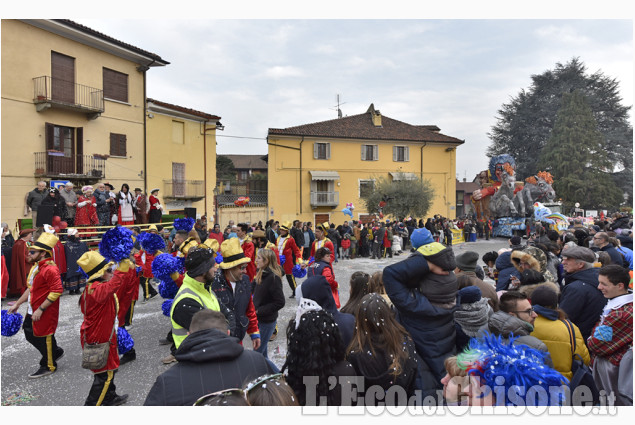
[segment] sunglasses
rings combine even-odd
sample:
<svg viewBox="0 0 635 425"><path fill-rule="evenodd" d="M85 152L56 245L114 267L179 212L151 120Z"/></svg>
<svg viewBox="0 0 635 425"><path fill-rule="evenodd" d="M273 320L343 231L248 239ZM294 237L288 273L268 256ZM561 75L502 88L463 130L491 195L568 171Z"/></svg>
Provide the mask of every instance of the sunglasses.
<svg viewBox="0 0 635 425"><path fill-rule="evenodd" d="M231 388L211 393L201 397L194 403L194 406L203 406L208 404L214 397L227 398L236 395L240 396L246 399L248 393L254 389L271 381L277 381L284 376L282 373L272 374L264 375L249 382L244 389L238 388ZM221 399L218 404L223 404Z"/></svg>
<svg viewBox="0 0 635 425"><path fill-rule="evenodd" d="M526 310L520 311L515 311L513 312L518 314L520 313L524 313L528 315L530 315L535 311L533 307L531 308Z"/></svg>

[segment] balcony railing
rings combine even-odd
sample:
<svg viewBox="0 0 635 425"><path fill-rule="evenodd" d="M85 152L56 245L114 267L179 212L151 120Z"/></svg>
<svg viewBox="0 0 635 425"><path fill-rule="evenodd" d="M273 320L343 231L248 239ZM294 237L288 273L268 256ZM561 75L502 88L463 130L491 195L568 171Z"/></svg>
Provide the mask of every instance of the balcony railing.
<svg viewBox="0 0 635 425"><path fill-rule="evenodd" d="M235 194L220 194L216 196L217 202L219 206L231 205L235 205L234 203L239 197L243 196L247 196L250 200L248 205L267 205L268 199L268 195L260 193L260 194L237 195Z"/></svg>
<svg viewBox="0 0 635 425"><path fill-rule="evenodd" d="M317 207L318 206L331 206L336 207L339 203L339 192L310 192L310 200L311 206Z"/></svg>
<svg viewBox="0 0 635 425"><path fill-rule="evenodd" d="M105 166L106 160L92 155L66 155L62 152L35 152L35 176L40 177L65 177L89 179L101 179L105 178Z"/></svg>
<svg viewBox="0 0 635 425"><path fill-rule="evenodd" d="M38 112L51 107L75 110L91 114L93 119L104 111L104 101L103 90L47 76L33 78L34 84L34 99Z"/></svg>
<svg viewBox="0 0 635 425"><path fill-rule="evenodd" d="M205 198L205 192L204 181L200 180L164 180L164 198L173 199L184 199L199 200Z"/></svg>

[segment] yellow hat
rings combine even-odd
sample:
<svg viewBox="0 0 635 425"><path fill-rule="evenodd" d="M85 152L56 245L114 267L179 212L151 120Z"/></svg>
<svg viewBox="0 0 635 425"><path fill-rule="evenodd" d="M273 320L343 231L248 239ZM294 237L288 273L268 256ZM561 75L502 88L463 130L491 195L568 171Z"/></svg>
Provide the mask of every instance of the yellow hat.
<svg viewBox="0 0 635 425"><path fill-rule="evenodd" d="M279 225L281 229L289 231L291 229L292 225L293 224L289 221L285 221Z"/></svg>
<svg viewBox="0 0 635 425"><path fill-rule="evenodd" d="M77 261L77 263L81 268L89 277L87 281L88 283L100 277L115 263L109 262L97 251L88 251L83 254Z"/></svg>
<svg viewBox="0 0 635 425"><path fill-rule="evenodd" d="M238 238L231 238L224 241L223 242L220 247L223 258L223 262L219 264L221 269L230 269L239 265L248 263L251 261L249 257L246 257L240 245Z"/></svg>
<svg viewBox="0 0 635 425"><path fill-rule="evenodd" d="M325 223L319 224L318 223L317 228L321 230L325 233L327 233L330 226L328 222L323 222Z"/></svg>
<svg viewBox="0 0 635 425"><path fill-rule="evenodd" d="M52 252L52 251L59 240L58 237L51 233L44 232L40 236L35 243L32 244L30 248L31 249L43 251Z"/></svg>
<svg viewBox="0 0 635 425"><path fill-rule="evenodd" d="M196 240L192 238L188 238L188 240L184 241L178 248L179 251L185 255L187 255L190 249L191 249L198 246L199 244Z"/></svg>
<svg viewBox="0 0 635 425"><path fill-rule="evenodd" d="M216 253L219 251L219 241L213 238L207 238L202 244L211 249Z"/></svg>
<svg viewBox="0 0 635 425"><path fill-rule="evenodd" d="M153 232L158 233L158 229L157 229L156 225L153 224L149 226L147 230L149 232Z"/></svg>

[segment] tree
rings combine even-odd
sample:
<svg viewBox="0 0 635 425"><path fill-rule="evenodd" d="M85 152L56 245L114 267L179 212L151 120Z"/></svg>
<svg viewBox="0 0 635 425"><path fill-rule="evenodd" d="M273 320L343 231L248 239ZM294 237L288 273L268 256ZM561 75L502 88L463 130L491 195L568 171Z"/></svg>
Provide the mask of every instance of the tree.
<svg viewBox="0 0 635 425"><path fill-rule="evenodd" d="M226 181L235 182L237 177L235 168L233 163L231 159L225 156L221 155L217 155L216 161L216 165L217 181Z"/></svg>
<svg viewBox="0 0 635 425"><path fill-rule="evenodd" d="M404 218L409 216L416 217L425 217L430 209L435 192L431 184L428 180L419 180L421 179L391 181L385 177L378 177L375 181L375 189L362 197L366 210L370 213L377 213L381 210L384 215L389 215L395 218ZM385 206L380 207L380 202L385 202Z"/></svg>
<svg viewBox="0 0 635 425"><path fill-rule="evenodd" d="M562 105L557 114L554 126L550 136L539 157L538 167L550 172L554 178L553 186L558 196L562 198L568 210L576 202L580 202L585 208L604 209L617 209L623 199L621 191L613 183L611 173L613 166L608 154L603 148L603 136L598 129L597 123L585 98L578 89L571 94L565 93L562 97Z"/></svg>
<svg viewBox="0 0 635 425"><path fill-rule="evenodd" d="M487 151L488 158L508 152L515 158L517 165L516 171L520 178L525 178L539 171L538 161L554 126L557 112L560 107L563 94L579 90L586 100L597 123L597 129L602 135L602 148L614 166L613 180L624 192L628 193L632 204L633 146L633 131L629 121L629 112L631 108L622 105L618 90L619 84L616 79L609 78L599 71L591 75L587 74L585 66L578 58L574 58L564 65L557 63L554 70L548 70L539 75L532 75L532 85L527 89L523 89L498 111L497 122L488 134L492 141Z"/></svg>

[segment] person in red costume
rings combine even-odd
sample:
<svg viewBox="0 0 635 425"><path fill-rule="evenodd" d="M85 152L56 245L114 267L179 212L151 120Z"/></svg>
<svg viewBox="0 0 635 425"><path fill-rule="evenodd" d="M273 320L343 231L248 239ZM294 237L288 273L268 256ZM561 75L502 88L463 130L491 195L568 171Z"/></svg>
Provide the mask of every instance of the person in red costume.
<svg viewBox="0 0 635 425"><path fill-rule="evenodd" d="M149 223L160 223L161 221L163 206L161 205L157 196L160 189L156 188L152 190L149 199L150 208L149 213Z"/></svg>
<svg viewBox="0 0 635 425"><path fill-rule="evenodd" d="M292 226L291 222L287 221L281 223L279 229L280 235L277 239L276 244L281 259L284 254L285 261L282 265L285 272L286 278L292 290L292 295L288 298L295 298L295 290L297 286L295 279L292 273L293 266L296 264L303 264L302 256L301 252L297 246L294 239L290 237L289 232Z"/></svg>
<svg viewBox="0 0 635 425"><path fill-rule="evenodd" d="M316 252L321 248L327 248L331 252L331 256L329 264L332 265L334 259L334 255L332 255L335 251L333 244L330 239L327 238L327 232L329 227L329 223L325 222L316 226L315 235L316 238L313 243L311 247L311 251L310 256L314 258L316 257Z"/></svg>
<svg viewBox="0 0 635 425"><path fill-rule="evenodd" d="M78 202L76 210L75 222L75 226L78 227L95 226L99 224L99 221L96 210L96 198L92 195L93 191L92 186L83 186L82 191L83 195L78 196ZM89 228L87 229L81 229L82 232L81 236L85 238L94 236L94 233L89 233L95 229ZM88 233L83 233L84 232L90 232Z"/></svg>
<svg viewBox="0 0 635 425"><path fill-rule="evenodd" d="M254 279L256 274L255 255L255 248L251 238L248 233L250 229L246 223L239 223L236 230L236 234L239 240L242 249L246 257L249 257L250 261L247 265L246 273L251 283Z"/></svg>
<svg viewBox="0 0 635 425"><path fill-rule="evenodd" d="M5 257L1 255L1 298L3 299L6 297L7 293L9 278L8 270L7 270Z"/></svg>
<svg viewBox="0 0 635 425"><path fill-rule="evenodd" d="M115 331L115 323L118 313L119 305L116 293L121 287L126 278L127 271L118 270L113 272L113 263L108 261L96 251L89 251L82 255L77 263L88 276L86 288L80 297L79 305L84 317L80 330L81 345L110 342L110 349L106 365L100 369L93 370L93 381L84 405L89 406L113 406L125 403L128 398L127 394L117 396L114 376L120 365L118 350L117 335Z"/></svg>
<svg viewBox="0 0 635 425"><path fill-rule="evenodd" d="M271 249L275 254L278 263L280 266L280 260L279 253L275 245L267 240L265 232L262 230L258 229L253 231L252 236L252 243L254 244L255 252L256 256L261 249ZM254 262L254 267L255 265L255 259Z"/></svg>
<svg viewBox="0 0 635 425"><path fill-rule="evenodd" d="M53 234L44 232L29 249L28 260L33 265L27 278L27 289L11 308L7 312L12 313L17 311L21 304L27 301L29 306L23 324L23 328L26 340L40 352L41 356L39 369L28 377L32 379L38 378L52 374L57 370L57 361L64 355L64 350L57 345L55 337L59 314L59 298L63 292L63 288L59 270L57 266L52 260L52 252L59 239Z"/></svg>
<svg viewBox="0 0 635 425"><path fill-rule="evenodd" d="M28 260L29 247L30 247L35 229L23 229L19 234L19 238L15 243L12 250L11 260L11 264L8 288L8 296L21 296L27 288L27 277L32 265Z"/></svg>
<svg viewBox="0 0 635 425"><path fill-rule="evenodd" d="M157 295L156 289L152 285L150 280L154 278L151 266L155 257L161 253L161 251L156 251L151 253L146 251L143 247L143 242L141 245L142 249L134 255L136 265L142 268L142 274L139 280L140 285L142 288L144 296L143 302L146 302ZM150 225L147 232L158 235L158 231L156 225Z"/></svg>
<svg viewBox="0 0 635 425"><path fill-rule="evenodd" d="M338 291L339 285L335 278L333 269L331 264L332 258L332 253L329 248L323 247L318 249L315 255L315 261L308 267L307 274L307 278L313 276L320 275L324 276L331 287L332 294L337 308L340 309L339 289Z"/></svg>

